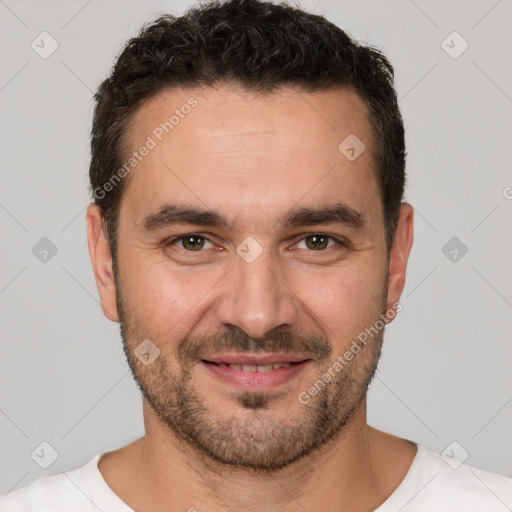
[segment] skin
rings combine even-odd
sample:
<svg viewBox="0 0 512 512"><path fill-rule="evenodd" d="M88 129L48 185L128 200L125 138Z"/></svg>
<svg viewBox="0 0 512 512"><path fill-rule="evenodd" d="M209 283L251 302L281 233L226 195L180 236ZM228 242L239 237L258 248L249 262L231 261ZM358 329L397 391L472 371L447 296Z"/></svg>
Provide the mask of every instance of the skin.
<svg viewBox="0 0 512 512"><path fill-rule="evenodd" d="M407 262L413 241L413 208L403 202L392 251L386 252L383 212L374 166L373 143L366 105L354 91L340 88L307 94L287 87L261 97L225 83L214 88L173 89L158 93L140 107L130 125L128 145L136 151L161 122L193 96L199 103L129 174L119 211L118 273L116 282L109 247L98 208L92 203L87 212L89 249L104 314L115 323L121 320L126 353L138 381L162 403L183 367L177 355L180 343L208 338L211 347L218 348L222 333L230 331L244 339L272 341L269 331L282 329L294 334L295 347L301 347L298 336L309 336L331 350L329 357L314 359L296 376L269 394L268 408L246 408L239 393L204 370L197 360L191 361L186 382L206 407L205 425L226 425L230 417L238 419L228 451L236 456L237 442L254 461L263 453L247 439L265 439L269 431L295 433L294 427L308 432L314 427L304 419L324 397L334 412L335 383L330 384L306 406L296 398L311 387L364 329L372 325L381 313L397 303L404 288ZM282 511L309 510L344 511L371 511L384 502L404 478L417 451L413 444L372 428L366 424L366 378L370 377L372 363L377 361L382 336L376 336L336 378L352 377L339 388L345 393L340 409L353 407L349 417L329 439L291 463L281 460L281 468L264 471L218 461L175 433L145 398L143 405L145 436L102 457L98 466L106 482L121 499L135 510ZM149 233L142 230L142 220L166 202L182 201L221 213L233 223L233 230L192 225L171 226ZM324 224L295 228L286 227L277 221L293 207L316 207L340 201L365 214L366 224L360 229ZM164 245L168 239L199 232L211 239L200 252L187 251L182 244ZM142 365L133 355L136 346L147 337L160 348L160 354L151 366ZM337 147L350 134L355 134L367 148L355 161L349 161ZM236 254L237 247L249 235L262 247L262 254L250 264ZM328 249L311 251L305 240L312 233L322 233L347 243L339 246L332 240ZM332 428L339 419L334 413L330 420ZM321 429L310 433L321 439Z"/></svg>

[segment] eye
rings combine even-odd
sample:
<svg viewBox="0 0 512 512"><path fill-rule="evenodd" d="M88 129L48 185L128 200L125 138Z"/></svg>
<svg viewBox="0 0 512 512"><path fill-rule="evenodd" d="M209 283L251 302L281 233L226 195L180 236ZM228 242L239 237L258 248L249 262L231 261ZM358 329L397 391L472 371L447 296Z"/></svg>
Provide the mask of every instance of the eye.
<svg viewBox="0 0 512 512"><path fill-rule="evenodd" d="M201 235L192 233L175 238L169 241L166 245L173 245L179 242L182 248L190 252L200 252L205 247L205 243L209 243L213 248L213 243L206 237Z"/></svg>
<svg viewBox="0 0 512 512"><path fill-rule="evenodd" d="M341 241L331 236L320 233L312 233L303 238L297 246L301 243L305 241L306 249L312 251L322 251L329 248L333 247L335 245L344 245ZM334 241L334 243L329 246L329 240Z"/></svg>
<svg viewBox="0 0 512 512"><path fill-rule="evenodd" d="M203 249L214 248L215 246L207 237L196 233L190 233L172 239L165 243L166 246L171 245L178 245L187 252L201 252ZM337 245L342 246L346 245L343 242L332 236L321 233L311 233L301 239L299 243L293 248L301 248L300 244L305 243L305 249L310 251L321 252L331 248ZM206 245L210 243L210 247Z"/></svg>

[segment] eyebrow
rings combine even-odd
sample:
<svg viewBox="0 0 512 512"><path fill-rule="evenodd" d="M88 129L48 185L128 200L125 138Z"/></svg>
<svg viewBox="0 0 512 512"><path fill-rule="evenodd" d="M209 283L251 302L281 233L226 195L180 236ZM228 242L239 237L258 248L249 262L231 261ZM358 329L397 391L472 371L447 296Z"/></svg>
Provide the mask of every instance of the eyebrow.
<svg viewBox="0 0 512 512"><path fill-rule="evenodd" d="M338 225L350 228L355 230L363 228L367 222L367 218L362 212L342 203L337 203L317 208L306 207L302 208L295 208L288 212L284 216L277 224L286 227L301 227L320 224L329 225ZM158 212L149 215L142 220L142 227L147 233L178 224L185 224L234 230L233 224L220 214L212 211L181 204L171 204L167 203L162 206Z"/></svg>

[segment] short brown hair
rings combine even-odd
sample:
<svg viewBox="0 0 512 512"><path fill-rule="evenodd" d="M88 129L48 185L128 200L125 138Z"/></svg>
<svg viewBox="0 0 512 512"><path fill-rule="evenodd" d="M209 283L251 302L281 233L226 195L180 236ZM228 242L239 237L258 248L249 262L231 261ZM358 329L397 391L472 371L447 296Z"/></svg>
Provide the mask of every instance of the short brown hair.
<svg viewBox="0 0 512 512"><path fill-rule="evenodd" d="M288 5L255 0L230 0L225 2L210 2L191 9L181 16L164 15L141 30L138 36L129 40L115 63L111 75L102 82L95 96L96 103L91 134L90 190L95 202L100 208L106 227L114 262L116 257L118 210L125 180L112 187L104 187L122 165L124 137L129 121L142 102L167 87L208 86L221 82L234 82L251 91L270 92L283 85L296 86L309 93L338 86L350 86L358 92L368 107L375 140L376 164L382 199L387 249L391 248L398 219L405 185L405 147L403 123L393 82L394 72L392 65L378 49L356 43L341 29L324 18Z"/></svg>

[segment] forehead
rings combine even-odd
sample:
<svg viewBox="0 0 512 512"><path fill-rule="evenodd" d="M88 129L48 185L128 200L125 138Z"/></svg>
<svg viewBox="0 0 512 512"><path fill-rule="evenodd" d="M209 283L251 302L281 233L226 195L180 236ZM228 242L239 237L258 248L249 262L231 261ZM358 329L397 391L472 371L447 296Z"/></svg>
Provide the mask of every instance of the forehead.
<svg viewBox="0 0 512 512"><path fill-rule="evenodd" d="M147 214L161 204L179 199L214 209L229 208L236 210L239 218L274 210L281 204L280 213L302 201L305 205L343 200L349 205L370 208L378 202L379 192L374 164L374 145L367 107L356 92L346 88L310 93L286 87L260 96L225 84L215 88L168 89L159 93L144 103L133 116L126 135L128 151L125 160L144 146L151 147L130 172L122 202L137 215ZM352 148L361 154L354 160Z"/></svg>

